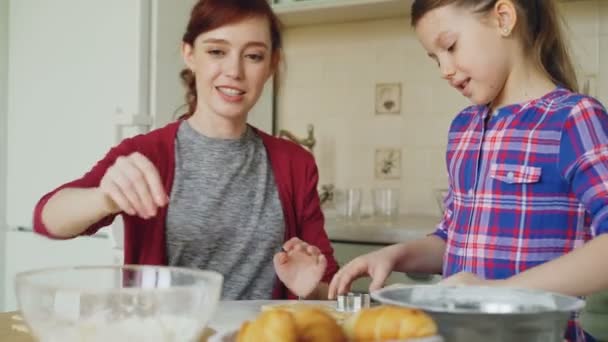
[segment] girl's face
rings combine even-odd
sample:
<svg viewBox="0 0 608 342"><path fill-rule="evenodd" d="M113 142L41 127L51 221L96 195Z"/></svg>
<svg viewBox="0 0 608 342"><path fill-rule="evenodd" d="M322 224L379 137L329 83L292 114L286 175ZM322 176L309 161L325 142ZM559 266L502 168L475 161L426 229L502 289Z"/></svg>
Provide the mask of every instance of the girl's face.
<svg viewBox="0 0 608 342"><path fill-rule="evenodd" d="M274 71L271 65L272 55L271 38L268 20L263 17L252 17L232 24L226 25L199 35L194 42L194 47L184 43L183 50L184 59L187 65L194 73L196 77L197 99L197 112L219 116L228 119L246 120L247 113L254 106L263 90L264 85Z"/></svg>
<svg viewBox="0 0 608 342"><path fill-rule="evenodd" d="M491 14L486 15L474 13L471 9L460 7L452 4L437 8L430 11L421 18L416 26L416 34L430 57L437 62L442 76L455 88L475 104L487 104L493 101L501 92L507 80L509 72L509 50L500 23L499 17L495 17Z"/></svg>

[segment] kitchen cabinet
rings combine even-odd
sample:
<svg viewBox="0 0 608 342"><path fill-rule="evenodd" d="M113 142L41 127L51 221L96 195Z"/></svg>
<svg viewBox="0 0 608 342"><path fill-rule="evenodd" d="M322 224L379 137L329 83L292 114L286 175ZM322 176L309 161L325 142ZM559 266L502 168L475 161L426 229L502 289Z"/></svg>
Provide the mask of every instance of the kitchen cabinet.
<svg viewBox="0 0 608 342"><path fill-rule="evenodd" d="M3 189L6 189L6 164L7 142L7 85L8 63L8 1L0 1L0 251L2 251L5 242L6 222L6 200ZM0 261L0 282L4 277L4 264ZM0 291L0 308L3 308L3 297Z"/></svg>
<svg viewBox="0 0 608 342"><path fill-rule="evenodd" d="M341 23L345 22L367 20L373 20L400 17L406 17L409 13L413 0L279 0L278 3L273 4L273 9L283 23L288 27L321 24Z"/></svg>
<svg viewBox="0 0 608 342"><path fill-rule="evenodd" d="M608 291L604 291L588 297L586 305L580 317L581 323L584 329L595 337L598 341L608 341Z"/></svg>
<svg viewBox="0 0 608 342"><path fill-rule="evenodd" d="M285 26L290 27L323 24L335 24L355 21L389 19L390 18L404 18L404 25L409 25L407 18L409 16L413 0L273 0L273 8ZM558 2L566 2L579 1L581 0L558 0Z"/></svg>
<svg viewBox="0 0 608 342"><path fill-rule="evenodd" d="M334 249L334 255L338 263L341 267L356 257L379 249L388 245L371 244L348 242L332 242L332 246ZM439 275L415 274L408 274L397 272L393 272L389 277L385 284L387 285L399 283L404 284L430 284L438 282L441 278ZM351 290L355 292L368 292L371 282L371 278L367 277L359 279L353 283Z"/></svg>
<svg viewBox="0 0 608 342"><path fill-rule="evenodd" d="M350 223L331 217L327 217L325 228L334 249L334 255L341 267L358 256L366 254L392 244L420 239L433 232L436 225L439 221L440 217L421 215L402 215L396 222L389 224L376 223L372 218L367 218L355 223ZM412 284L430 284L438 282L442 277L438 275L422 274L406 274L394 271L387 280L386 285L397 283ZM367 292L371 282L371 278L362 278L353 283L353 290L359 292Z"/></svg>

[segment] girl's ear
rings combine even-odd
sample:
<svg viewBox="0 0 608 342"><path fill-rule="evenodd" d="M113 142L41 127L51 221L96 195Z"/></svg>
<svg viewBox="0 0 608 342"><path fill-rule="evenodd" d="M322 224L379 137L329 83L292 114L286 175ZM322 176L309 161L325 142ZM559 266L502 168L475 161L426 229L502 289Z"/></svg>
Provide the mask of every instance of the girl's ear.
<svg viewBox="0 0 608 342"><path fill-rule="evenodd" d="M510 36L514 29L518 20L516 7L512 0L498 0L495 5L493 11L497 20L498 28L500 30L500 34L504 37Z"/></svg>
<svg viewBox="0 0 608 342"><path fill-rule="evenodd" d="M187 43L182 43L182 49L181 49L184 62L186 65L190 70L194 70L194 50L193 46Z"/></svg>

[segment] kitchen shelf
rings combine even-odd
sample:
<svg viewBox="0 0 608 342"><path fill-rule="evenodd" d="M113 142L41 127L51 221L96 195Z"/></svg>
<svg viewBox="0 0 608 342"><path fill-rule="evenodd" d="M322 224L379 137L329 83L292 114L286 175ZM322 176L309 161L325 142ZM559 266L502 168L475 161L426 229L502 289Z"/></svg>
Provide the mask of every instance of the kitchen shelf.
<svg viewBox="0 0 608 342"><path fill-rule="evenodd" d="M410 15L411 6L414 0L290 0L292 1L272 4L272 8L286 27L291 27L322 24L341 23L356 21L385 19L389 18L406 17ZM558 0L559 3L569 3L583 1L585 0Z"/></svg>
<svg viewBox="0 0 608 342"><path fill-rule="evenodd" d="M408 16L410 12L410 7L414 0L301 0L289 2L273 4L272 6L275 12L286 27L291 27L309 25L350 22L354 21L382 19Z"/></svg>

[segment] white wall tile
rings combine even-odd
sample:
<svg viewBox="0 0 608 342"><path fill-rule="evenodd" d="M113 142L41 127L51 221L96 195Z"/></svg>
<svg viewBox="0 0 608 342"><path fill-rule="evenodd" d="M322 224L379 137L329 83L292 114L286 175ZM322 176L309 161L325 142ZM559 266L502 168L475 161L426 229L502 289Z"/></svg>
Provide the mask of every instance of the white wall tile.
<svg viewBox="0 0 608 342"><path fill-rule="evenodd" d="M364 207L369 209L371 205L369 190L374 187L397 186L402 189L401 212L438 214L434 189L447 187L447 175L445 169L445 149L449 126L454 116L470 103L441 78L435 63L428 58L405 19L384 20L288 29L285 37L287 73L278 102L279 126L304 136L308 122L314 124L318 143L314 150L320 172L320 183L334 183L338 188L359 187L364 190ZM608 0L586 0L559 4L568 26L567 32L580 75L591 73L598 74L597 85L600 100L608 101L608 64L602 62L608 55ZM400 82L402 86L402 111L400 115L374 115L375 84ZM375 179L374 168L375 149L380 147L400 148L402 155L401 179L388 181Z"/></svg>

